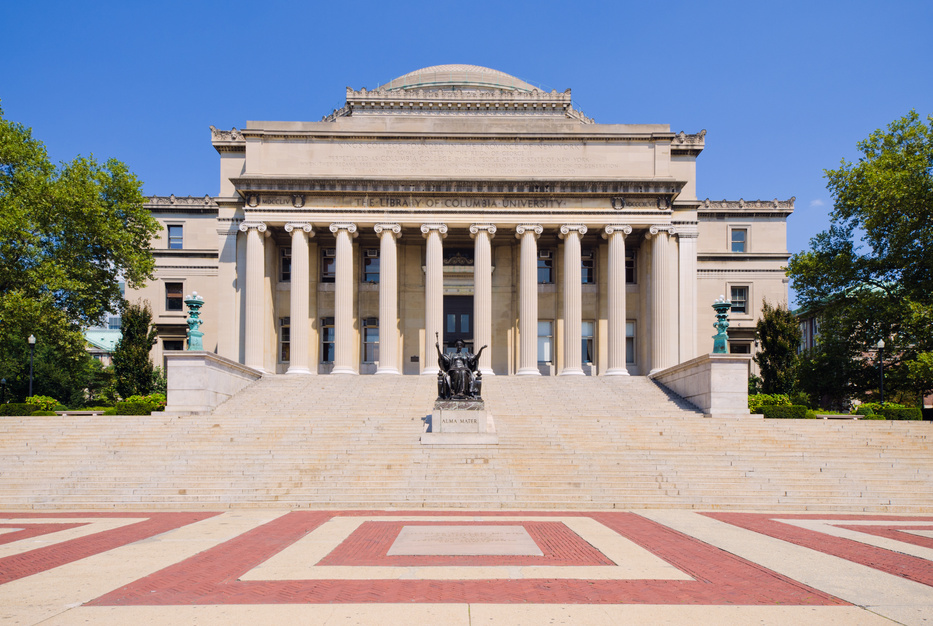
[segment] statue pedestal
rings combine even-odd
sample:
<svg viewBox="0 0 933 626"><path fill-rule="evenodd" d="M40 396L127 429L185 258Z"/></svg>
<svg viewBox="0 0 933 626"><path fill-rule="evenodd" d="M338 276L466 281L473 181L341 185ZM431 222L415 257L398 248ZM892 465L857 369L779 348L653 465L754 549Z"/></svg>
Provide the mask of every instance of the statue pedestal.
<svg viewBox="0 0 933 626"><path fill-rule="evenodd" d="M436 400L431 417L431 432L422 433L421 443L429 445L498 445L498 436L495 431L494 423L482 400L466 399L464 400Z"/></svg>

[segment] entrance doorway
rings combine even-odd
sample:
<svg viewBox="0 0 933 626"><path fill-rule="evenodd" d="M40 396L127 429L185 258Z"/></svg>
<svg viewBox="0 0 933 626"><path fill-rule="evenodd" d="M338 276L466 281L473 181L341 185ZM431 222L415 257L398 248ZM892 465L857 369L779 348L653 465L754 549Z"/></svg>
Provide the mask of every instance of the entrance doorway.
<svg viewBox="0 0 933 626"><path fill-rule="evenodd" d="M443 339L445 352L456 352L455 342L459 339L472 345L473 335L473 296L451 296L444 296L444 328Z"/></svg>

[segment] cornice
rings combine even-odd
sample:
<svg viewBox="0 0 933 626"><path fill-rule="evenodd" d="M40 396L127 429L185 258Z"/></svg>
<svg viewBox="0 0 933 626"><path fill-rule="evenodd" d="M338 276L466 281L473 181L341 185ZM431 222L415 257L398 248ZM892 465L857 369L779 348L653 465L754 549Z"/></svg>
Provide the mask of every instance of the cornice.
<svg viewBox="0 0 933 626"><path fill-rule="evenodd" d="M613 195L624 194L644 194L666 196L666 206L657 208L670 209L671 197L679 194L687 181L642 179L606 181L602 180L501 180L399 180L316 178L304 178L261 176L245 176L230 179L244 200L250 192L324 194L332 193L351 194L366 194L373 193L395 195L452 193L461 194L494 194L498 195L531 194ZM630 199L626 198L616 207L620 209L630 206Z"/></svg>
<svg viewBox="0 0 933 626"><path fill-rule="evenodd" d="M745 199L713 201L709 199L702 201L697 209L699 215L707 215L714 214L718 216L747 217L759 215L764 216L772 216L776 214L788 215L794 211L795 196L783 201L776 199L771 200L753 200L745 201Z"/></svg>

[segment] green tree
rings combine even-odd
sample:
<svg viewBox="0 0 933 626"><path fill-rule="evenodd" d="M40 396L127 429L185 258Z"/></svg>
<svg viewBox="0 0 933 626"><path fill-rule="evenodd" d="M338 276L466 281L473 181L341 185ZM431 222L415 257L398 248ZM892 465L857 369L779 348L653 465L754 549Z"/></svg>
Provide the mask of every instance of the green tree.
<svg viewBox="0 0 933 626"><path fill-rule="evenodd" d="M154 379L154 368L149 356L150 351L156 340L157 330L151 326L152 314L148 302L125 303L122 314L122 336L113 353L113 364L116 389L123 398L135 395L147 395L153 391Z"/></svg>
<svg viewBox="0 0 933 626"><path fill-rule="evenodd" d="M762 392L768 394L786 394L794 390L796 373L797 353L800 342L800 332L798 319L783 305L773 306L765 300L762 305L762 314L756 326L756 337L760 343L761 350L753 358L759 366L762 380L761 384Z"/></svg>
<svg viewBox="0 0 933 626"><path fill-rule="evenodd" d="M912 377L906 364L922 353L933 351L930 324L917 321L917 309L929 309L933 300L933 115L923 120L914 110L857 143L861 156L855 164L843 160L839 168L825 172L834 201L829 229L812 238L810 250L793 255L787 268L802 307L822 311L821 345L807 360L809 364L801 370L800 383L821 386L804 376L833 378L833 384L851 394L865 396L878 391L874 346L880 338L885 340L885 388L896 394L916 390L916 377Z"/></svg>
<svg viewBox="0 0 933 626"><path fill-rule="evenodd" d="M152 275L154 264L148 245L159 226L144 207L141 184L123 163L112 159L101 165L92 157L79 157L58 166L52 165L43 143L33 138L30 129L5 119L0 109L0 268L0 375L7 380L13 399L24 397L28 384L29 348L25 341L30 334L36 337L34 390L64 401L77 394L87 362L81 329L98 322L108 310L116 310L122 301L118 278L122 276L130 287L140 286Z"/></svg>

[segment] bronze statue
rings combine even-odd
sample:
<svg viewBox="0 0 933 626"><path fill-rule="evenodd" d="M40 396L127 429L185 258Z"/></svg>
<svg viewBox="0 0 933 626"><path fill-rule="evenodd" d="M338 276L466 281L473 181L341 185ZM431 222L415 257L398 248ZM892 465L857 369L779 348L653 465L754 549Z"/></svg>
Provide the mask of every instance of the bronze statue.
<svg viewBox="0 0 933 626"><path fill-rule="evenodd" d="M477 354L473 354L468 350L464 350L466 343L459 339L454 343L457 349L456 353L446 354L441 351L437 334L435 346L438 354L438 399L452 399L457 400L464 399L481 400L482 377L478 369L478 364L481 353L487 346L482 346Z"/></svg>

